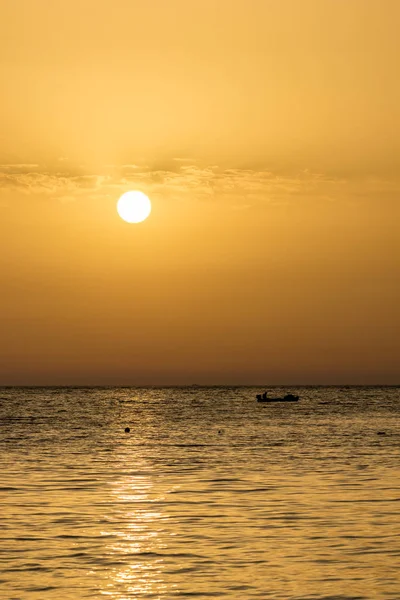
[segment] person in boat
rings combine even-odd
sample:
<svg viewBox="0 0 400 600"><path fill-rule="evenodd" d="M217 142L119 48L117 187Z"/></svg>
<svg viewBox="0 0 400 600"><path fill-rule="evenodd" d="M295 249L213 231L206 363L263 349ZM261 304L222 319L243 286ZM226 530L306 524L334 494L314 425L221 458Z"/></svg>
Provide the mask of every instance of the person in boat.
<svg viewBox="0 0 400 600"><path fill-rule="evenodd" d="M262 395L262 399L265 400L267 399L267 392L264 392Z"/></svg>

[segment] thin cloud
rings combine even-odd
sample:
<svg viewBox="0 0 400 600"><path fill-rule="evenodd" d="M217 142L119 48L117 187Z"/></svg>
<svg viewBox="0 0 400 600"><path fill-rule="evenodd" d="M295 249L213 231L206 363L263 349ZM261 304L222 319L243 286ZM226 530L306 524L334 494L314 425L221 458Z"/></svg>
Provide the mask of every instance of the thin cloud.
<svg viewBox="0 0 400 600"><path fill-rule="evenodd" d="M336 178L306 170L292 174L278 174L266 169L223 169L217 166L199 166L194 163L190 164L182 160L177 168L151 168L145 165L130 164L105 166L101 172L83 173L81 168L77 170L53 171L41 168L36 164L0 164L0 192L17 192L31 195L44 194L63 202L77 200L84 197L96 198L100 199L121 193L132 188L138 188L149 194L168 200L185 201L211 201L224 202L236 210L244 210L260 204L289 204L297 201L317 199L322 202L332 202L338 200L345 200L350 197L359 199L379 196L383 197L398 198L400 191L400 180L365 179L357 182Z"/></svg>
<svg viewBox="0 0 400 600"><path fill-rule="evenodd" d="M39 164L31 163L17 163L13 164L0 164L0 173L9 173L7 172L16 173L22 173L29 172L36 169L40 169Z"/></svg>

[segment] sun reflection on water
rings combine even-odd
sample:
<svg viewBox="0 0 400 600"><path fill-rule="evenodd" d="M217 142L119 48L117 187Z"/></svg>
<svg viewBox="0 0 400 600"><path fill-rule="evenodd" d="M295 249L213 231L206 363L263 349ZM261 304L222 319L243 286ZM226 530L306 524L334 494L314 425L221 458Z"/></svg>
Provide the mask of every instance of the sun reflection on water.
<svg viewBox="0 0 400 600"><path fill-rule="evenodd" d="M165 500L165 496L169 490L163 491L158 482L156 492L151 473L126 476L114 483L111 494L110 511L106 517L109 527L101 534L110 538L110 542L107 546L108 561L111 568L106 587L101 593L115 599L122 600L126 596L142 597L152 594L164 595L169 587L164 580L163 569L165 561L161 553L168 547L162 537L164 531L163 522L169 517L158 508Z"/></svg>

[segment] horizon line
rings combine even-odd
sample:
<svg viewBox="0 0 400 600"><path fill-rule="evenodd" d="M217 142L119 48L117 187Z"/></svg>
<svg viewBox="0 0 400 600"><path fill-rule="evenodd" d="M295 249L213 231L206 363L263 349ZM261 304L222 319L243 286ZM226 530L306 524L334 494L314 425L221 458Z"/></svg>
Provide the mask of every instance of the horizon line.
<svg viewBox="0 0 400 600"><path fill-rule="evenodd" d="M0 389L13 388L93 388L185 388L211 388L215 387L240 388L263 388L268 387L272 388L287 387L400 387L400 382L398 383L307 383L255 384L232 384L228 383L200 384L195 383L189 384L0 384Z"/></svg>

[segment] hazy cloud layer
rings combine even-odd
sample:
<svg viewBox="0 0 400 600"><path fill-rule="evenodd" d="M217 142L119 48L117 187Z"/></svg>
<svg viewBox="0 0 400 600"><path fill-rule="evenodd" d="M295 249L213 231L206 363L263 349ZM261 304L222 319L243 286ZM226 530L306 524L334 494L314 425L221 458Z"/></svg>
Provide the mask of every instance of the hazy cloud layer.
<svg viewBox="0 0 400 600"><path fill-rule="evenodd" d="M327 202L342 201L356 202L371 198L396 201L400 198L400 180L396 178L390 180L375 178L352 179L336 178L306 170L291 174L279 174L266 170L238 169L222 169L217 166L201 166L183 159L177 159L167 168L154 168L138 165L109 165L96 172L63 163L63 170L46 169L37 164L0 164L0 193L5 201L12 191L27 194L44 194L62 202L78 200L84 198L99 199L117 195L129 189L140 189L154 197L179 201L207 201L225 202L234 209L245 209L260 203L287 204L307 199Z"/></svg>

